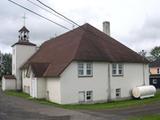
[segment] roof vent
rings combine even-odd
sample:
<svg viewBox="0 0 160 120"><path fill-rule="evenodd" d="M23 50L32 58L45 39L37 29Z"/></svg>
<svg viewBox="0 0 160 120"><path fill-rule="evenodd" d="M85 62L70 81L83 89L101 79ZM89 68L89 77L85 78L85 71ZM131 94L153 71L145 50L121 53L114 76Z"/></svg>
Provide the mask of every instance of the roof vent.
<svg viewBox="0 0 160 120"><path fill-rule="evenodd" d="M104 21L103 24L103 32L109 36L110 36L110 22L106 21Z"/></svg>

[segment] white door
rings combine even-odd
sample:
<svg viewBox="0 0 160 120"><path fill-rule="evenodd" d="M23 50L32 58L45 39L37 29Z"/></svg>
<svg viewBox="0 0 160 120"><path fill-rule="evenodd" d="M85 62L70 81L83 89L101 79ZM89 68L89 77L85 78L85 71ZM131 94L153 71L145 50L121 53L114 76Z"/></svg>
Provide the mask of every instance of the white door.
<svg viewBox="0 0 160 120"><path fill-rule="evenodd" d="M35 98L37 97L37 80L33 78L32 77L31 84L31 96Z"/></svg>
<svg viewBox="0 0 160 120"><path fill-rule="evenodd" d="M84 91L80 91L79 94L79 102L85 102L85 92Z"/></svg>

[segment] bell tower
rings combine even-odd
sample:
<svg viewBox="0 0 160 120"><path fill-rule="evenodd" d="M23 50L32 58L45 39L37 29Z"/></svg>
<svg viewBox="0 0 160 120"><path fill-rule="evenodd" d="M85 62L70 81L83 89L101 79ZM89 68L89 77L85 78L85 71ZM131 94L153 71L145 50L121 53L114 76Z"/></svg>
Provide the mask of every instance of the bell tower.
<svg viewBox="0 0 160 120"><path fill-rule="evenodd" d="M17 90L21 90L22 88L22 78L21 69L20 69L25 62L34 54L37 50L36 44L35 44L31 42L30 43L29 36L29 32L30 32L25 26L25 25L17 32L19 32L18 41L14 44L12 46L12 76L13 74L16 78L16 88Z"/></svg>
<svg viewBox="0 0 160 120"><path fill-rule="evenodd" d="M24 19L24 24L23 22L24 25L23 26L19 31L19 42L29 42L29 33L30 31L25 27L26 17L25 12L24 15L22 18Z"/></svg>
<svg viewBox="0 0 160 120"><path fill-rule="evenodd" d="M19 31L19 42L29 42L29 32L30 32L24 25Z"/></svg>

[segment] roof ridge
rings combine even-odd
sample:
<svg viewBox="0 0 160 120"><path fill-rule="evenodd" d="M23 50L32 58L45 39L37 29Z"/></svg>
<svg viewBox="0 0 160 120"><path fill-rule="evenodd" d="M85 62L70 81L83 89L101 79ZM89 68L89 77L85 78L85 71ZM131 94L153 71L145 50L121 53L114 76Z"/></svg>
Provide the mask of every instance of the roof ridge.
<svg viewBox="0 0 160 120"><path fill-rule="evenodd" d="M52 39L48 39L48 40L44 42L50 42L48 41L56 40L62 36L66 35L66 34L74 32L77 28L78 29L84 25L77 27L71 30L61 34L59 36L51 38Z"/></svg>

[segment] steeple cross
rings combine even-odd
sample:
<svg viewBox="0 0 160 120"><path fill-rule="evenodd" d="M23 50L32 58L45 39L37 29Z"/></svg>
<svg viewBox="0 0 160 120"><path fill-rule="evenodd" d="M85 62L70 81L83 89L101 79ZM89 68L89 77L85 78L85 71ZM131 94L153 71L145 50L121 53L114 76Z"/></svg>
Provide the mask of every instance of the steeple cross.
<svg viewBox="0 0 160 120"><path fill-rule="evenodd" d="M24 16L21 18L25 20L22 22L24 22L24 26L25 26L26 18L26 14L24 12Z"/></svg>

